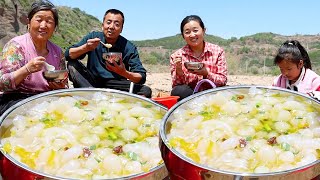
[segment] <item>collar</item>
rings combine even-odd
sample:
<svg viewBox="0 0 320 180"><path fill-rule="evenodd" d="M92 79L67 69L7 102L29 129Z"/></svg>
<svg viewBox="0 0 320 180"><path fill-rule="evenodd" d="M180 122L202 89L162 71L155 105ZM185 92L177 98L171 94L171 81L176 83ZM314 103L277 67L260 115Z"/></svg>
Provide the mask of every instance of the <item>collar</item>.
<svg viewBox="0 0 320 180"><path fill-rule="evenodd" d="M201 59L206 52L210 51L210 49L208 47L207 42L204 42L204 49L200 56L198 57L194 57L192 51L192 50L189 45L185 45L182 49L183 50L182 54L185 55L191 56L195 58L196 59Z"/></svg>
<svg viewBox="0 0 320 180"><path fill-rule="evenodd" d="M113 46L112 44L112 47L107 50L107 49L106 47L102 45L102 52L109 52L107 51L112 52L121 52L121 48L120 37L120 35ZM102 42L107 43L108 43L107 40L103 34Z"/></svg>
<svg viewBox="0 0 320 180"><path fill-rule="evenodd" d="M307 70L303 67L301 71L300 75L298 79L295 83L291 84L290 84L288 79L286 79L286 88L291 90L298 91L298 86L303 79L304 79L306 71Z"/></svg>

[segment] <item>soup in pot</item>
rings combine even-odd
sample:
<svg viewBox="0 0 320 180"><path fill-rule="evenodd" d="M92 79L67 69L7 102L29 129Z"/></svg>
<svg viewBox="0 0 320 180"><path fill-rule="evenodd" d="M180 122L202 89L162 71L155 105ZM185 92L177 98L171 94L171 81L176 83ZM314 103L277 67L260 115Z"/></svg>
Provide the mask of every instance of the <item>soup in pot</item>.
<svg viewBox="0 0 320 180"><path fill-rule="evenodd" d="M167 127L166 134L170 147L174 149L191 161L210 168L233 172L254 173L262 173L277 172L303 166L316 161L320 156L320 110L319 105L312 101L297 95L289 93L284 93L280 91L270 91L253 87L245 92L238 90L219 91L214 94L205 94L196 98L191 99L175 109L170 115Z"/></svg>
<svg viewBox="0 0 320 180"><path fill-rule="evenodd" d="M97 179L123 177L139 173L146 172L162 163L161 155L158 145L159 141L158 134L160 122L165 112L162 108L145 101L136 98L104 94L100 92L96 92L86 96L74 96L52 97L46 101L30 105L30 108L25 108L14 116L10 116L12 124L3 134L1 139L2 149L16 160L20 162L34 170L59 177L85 179Z"/></svg>

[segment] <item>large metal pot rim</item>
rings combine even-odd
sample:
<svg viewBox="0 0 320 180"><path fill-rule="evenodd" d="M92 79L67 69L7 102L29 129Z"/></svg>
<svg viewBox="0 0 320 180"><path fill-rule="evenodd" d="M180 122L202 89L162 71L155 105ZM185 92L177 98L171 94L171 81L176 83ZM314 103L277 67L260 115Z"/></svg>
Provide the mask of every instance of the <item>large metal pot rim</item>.
<svg viewBox="0 0 320 180"><path fill-rule="evenodd" d="M164 110L168 109L164 106L145 97L123 91L111 89L95 88L72 88L70 89L63 89L46 92L32 96L21 101L17 103L11 107L0 116L0 126L2 126L3 120L13 111L17 108L24 104L25 104L33 100L48 96L60 94L65 93L65 94L69 93L78 92L105 92L125 95L138 98L139 99L149 102L159 107ZM8 154L4 153L2 148L2 144L0 144L0 150L3 155L17 166L35 174L45 177L58 180L80 180L78 179L65 178L61 177L55 176L48 174L35 170L32 169L16 160L11 156ZM113 180L124 180L141 177L152 173L164 167L164 163L162 164L157 166L151 169L150 170L150 171L122 177L116 178L110 178Z"/></svg>
<svg viewBox="0 0 320 180"><path fill-rule="evenodd" d="M166 126L168 119L172 113L173 111L186 102L187 102L199 96L212 93L213 92L225 90L240 89L246 89L254 87L260 89L273 90L277 90L287 92L291 94L293 94L304 97L319 104L320 104L320 102L319 102L303 93L298 92L282 88L270 86L257 86L243 85L239 85L237 86L228 86L216 88L200 92L196 94L194 94L182 100L176 104L171 108L167 112L164 116L162 121L160 125L160 135L161 139L165 145L170 151L183 160L197 167L203 168L203 169L215 172L220 173L236 176L244 176L242 177L248 176L252 177L265 176L278 175L297 171L306 169L320 162L320 159L313 162L309 164L296 168L283 171L274 172L266 173L241 173L229 171L221 170L209 167L204 165L198 164L194 162L182 155L177 151L170 146L166 135Z"/></svg>

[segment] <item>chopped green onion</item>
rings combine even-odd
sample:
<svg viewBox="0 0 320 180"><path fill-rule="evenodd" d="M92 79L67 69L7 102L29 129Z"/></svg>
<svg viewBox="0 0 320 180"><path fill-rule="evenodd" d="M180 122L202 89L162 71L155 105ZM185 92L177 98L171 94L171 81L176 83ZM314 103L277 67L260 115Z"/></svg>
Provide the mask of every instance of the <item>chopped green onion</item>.
<svg viewBox="0 0 320 180"><path fill-rule="evenodd" d="M101 160L95 157L94 158L99 164L101 161Z"/></svg>
<svg viewBox="0 0 320 180"><path fill-rule="evenodd" d="M283 149L285 151L289 151L290 149L290 144L284 142L283 144L282 142L280 146L282 150Z"/></svg>
<svg viewBox="0 0 320 180"><path fill-rule="evenodd" d="M96 145L92 145L92 147L91 145L89 149L91 150L95 150L96 149Z"/></svg>
<svg viewBox="0 0 320 180"><path fill-rule="evenodd" d="M257 149L254 147L250 148L250 149L253 153L257 152Z"/></svg>
<svg viewBox="0 0 320 180"><path fill-rule="evenodd" d="M261 105L260 101L259 103L256 103L256 108L259 108Z"/></svg>
<svg viewBox="0 0 320 180"><path fill-rule="evenodd" d="M270 132L272 129L269 125L265 123L264 125L263 123L264 130L268 132Z"/></svg>
<svg viewBox="0 0 320 180"><path fill-rule="evenodd" d="M127 157L132 160L135 161L138 159L138 155L134 152L127 152Z"/></svg>

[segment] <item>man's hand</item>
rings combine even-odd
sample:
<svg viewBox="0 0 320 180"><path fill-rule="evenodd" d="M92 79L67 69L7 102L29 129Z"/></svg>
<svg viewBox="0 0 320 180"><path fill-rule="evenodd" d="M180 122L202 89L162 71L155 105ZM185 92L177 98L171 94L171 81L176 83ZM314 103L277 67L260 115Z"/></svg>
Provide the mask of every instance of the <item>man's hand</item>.
<svg viewBox="0 0 320 180"><path fill-rule="evenodd" d="M106 68L110 71L114 72L124 77L126 77L127 72L124 65L122 61L119 62L119 64L115 62L107 62L106 60Z"/></svg>
<svg viewBox="0 0 320 180"><path fill-rule="evenodd" d="M99 38L95 38L93 39L88 39L85 45L84 45L87 51L91 51L95 49L99 44L100 43L100 39Z"/></svg>

